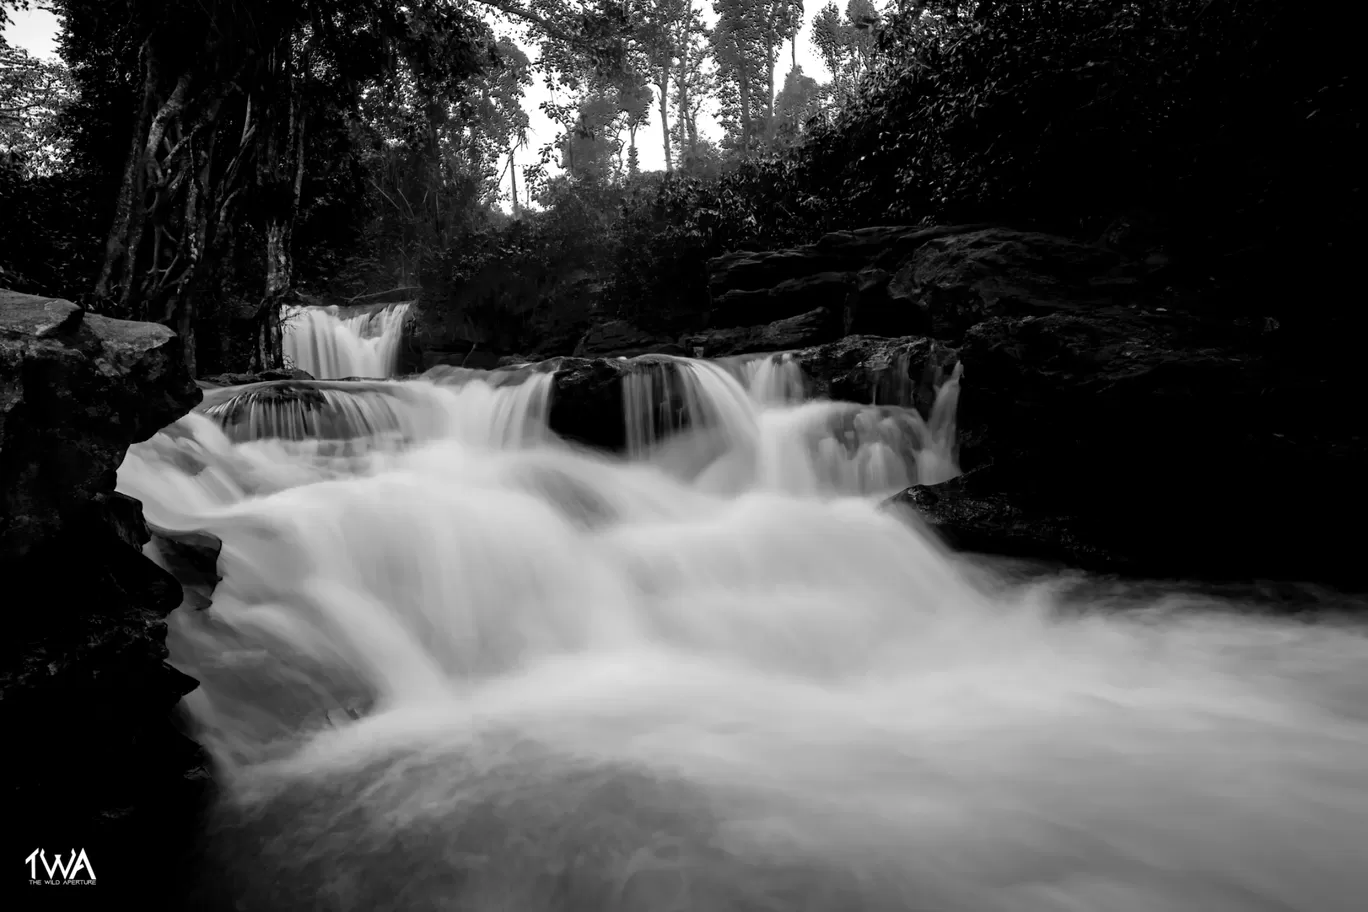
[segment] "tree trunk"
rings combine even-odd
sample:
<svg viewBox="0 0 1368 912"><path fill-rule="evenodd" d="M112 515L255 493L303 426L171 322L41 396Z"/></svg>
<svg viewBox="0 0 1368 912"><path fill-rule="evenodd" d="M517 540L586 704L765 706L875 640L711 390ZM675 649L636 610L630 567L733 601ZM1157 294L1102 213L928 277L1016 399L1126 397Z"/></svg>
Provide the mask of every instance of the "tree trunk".
<svg viewBox="0 0 1368 912"><path fill-rule="evenodd" d="M668 113L668 105L670 74L670 64L667 60L662 66L660 71L659 96L659 106L662 125L662 133L665 169L667 173L673 171Z"/></svg>
<svg viewBox="0 0 1368 912"><path fill-rule="evenodd" d="M306 120L294 83L292 68L287 65L281 89L289 93L284 144L278 135L271 137L259 162L259 179L267 195L266 250L266 272L264 294L255 319L252 370L264 370L283 366L283 342L280 312L291 292L293 275L292 234L299 207L305 170L304 147ZM307 73L307 62L300 70Z"/></svg>
<svg viewBox="0 0 1368 912"><path fill-rule="evenodd" d="M680 58L680 70L678 82L678 106L677 125L680 131L679 142L679 155L681 167L685 164L686 160L685 150L687 146L687 130L688 90L687 86L688 68L687 39L682 43L683 49Z"/></svg>
<svg viewBox="0 0 1368 912"><path fill-rule="evenodd" d="M509 155L509 168L511 187L511 197L513 213L515 218L519 216L519 208L518 191L516 177L515 148L510 148Z"/></svg>
<svg viewBox="0 0 1368 912"><path fill-rule="evenodd" d="M157 70L150 56L153 52L148 41L143 48L145 77L142 99L130 138L130 144L115 206L114 219L107 236L105 254L94 288L95 298L106 301L110 296L110 285L116 268L120 267L125 256L129 255L127 244L136 201L141 199L141 179L143 171L143 157L141 153L155 105Z"/></svg>
<svg viewBox="0 0 1368 912"><path fill-rule="evenodd" d="M749 80L749 75L747 71L746 62L743 57L738 68L741 115L742 147L741 153L743 159L748 158L751 146L751 106Z"/></svg>

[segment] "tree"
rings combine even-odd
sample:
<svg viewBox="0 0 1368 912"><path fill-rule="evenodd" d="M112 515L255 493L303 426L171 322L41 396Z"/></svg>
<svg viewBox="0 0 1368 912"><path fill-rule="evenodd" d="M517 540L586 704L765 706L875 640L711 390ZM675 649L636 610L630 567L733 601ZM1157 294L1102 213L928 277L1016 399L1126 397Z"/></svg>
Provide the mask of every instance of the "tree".
<svg viewBox="0 0 1368 912"><path fill-rule="evenodd" d="M75 91L68 69L61 62L46 61L33 57L21 48L11 47L0 40L0 156L29 176L55 174L64 164L70 143L59 128L59 119L74 97Z"/></svg>
<svg viewBox="0 0 1368 912"><path fill-rule="evenodd" d="M827 109L830 97L830 88L820 84L814 79L803 74L801 67L789 71L775 104L775 116L771 122L767 140L773 146L779 148L793 148L801 143L806 133L809 121L819 116Z"/></svg>
<svg viewBox="0 0 1368 912"><path fill-rule="evenodd" d="M685 170L695 171L700 160L700 139L697 120L702 108L713 95L717 84L716 71L712 64L711 31L704 25L700 11L691 5L688 18L680 23L677 60L679 68L675 83L674 103L675 115L675 142L678 149L680 167Z"/></svg>
<svg viewBox="0 0 1368 912"><path fill-rule="evenodd" d="M880 15L871 0L849 0L843 17L835 2L830 2L814 17L811 40L831 75L831 88L838 104L844 104L855 96L860 79L870 66L876 48L875 27L880 20ZM913 19L920 15L920 5Z"/></svg>
<svg viewBox="0 0 1368 912"><path fill-rule="evenodd" d="M126 15L111 19L96 0L60 0L65 26L63 49L84 89L105 90L91 81L123 81L134 99L134 117L94 296L99 306L124 315L166 322L187 338L187 357L193 361L197 298L240 223L251 223L264 241L264 288L255 314L257 364L278 361L278 326L274 315L292 280L291 237L300 202L309 124L322 104L354 109L365 87L406 68L429 99L458 94L464 77L478 70L489 57L487 29L461 11L433 0L398 9L380 0L315 0L299 4L174 0L132 0Z"/></svg>

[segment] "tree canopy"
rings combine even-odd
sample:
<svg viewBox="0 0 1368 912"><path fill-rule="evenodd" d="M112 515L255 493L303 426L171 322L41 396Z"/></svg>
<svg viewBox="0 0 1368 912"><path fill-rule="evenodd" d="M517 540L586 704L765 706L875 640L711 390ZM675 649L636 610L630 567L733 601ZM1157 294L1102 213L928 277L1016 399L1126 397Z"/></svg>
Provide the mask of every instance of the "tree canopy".
<svg viewBox="0 0 1368 912"><path fill-rule="evenodd" d="M61 62L41 61L0 42L0 203L9 214L0 243L0 282L75 298L96 310L165 322L192 340L187 349L207 367L262 365L279 360L279 308L300 290L339 296L470 276L489 258L528 257L603 273L605 308L644 322L673 295L701 294L702 260L728 249L803 242L829 230L879 223L990 219L1096 238L1117 216L1144 211L1232 297L1250 289L1238 279L1275 258L1330 258L1360 232L1358 76L1346 31L1286 0L851 1L806 11L798 0L563 0L296 0L123 0L50 0L61 23ZM529 150L530 92L540 82L558 137ZM796 53L804 19L824 72L803 72ZM658 144L666 174L643 173L641 144ZM1329 222L1316 207L1338 198Z"/></svg>

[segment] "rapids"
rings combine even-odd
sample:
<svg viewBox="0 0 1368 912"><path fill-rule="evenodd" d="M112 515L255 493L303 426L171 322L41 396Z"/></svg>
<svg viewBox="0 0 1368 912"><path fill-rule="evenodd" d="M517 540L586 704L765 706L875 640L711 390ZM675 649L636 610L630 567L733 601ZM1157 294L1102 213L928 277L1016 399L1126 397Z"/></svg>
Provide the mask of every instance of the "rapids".
<svg viewBox="0 0 1368 912"><path fill-rule="evenodd" d="M528 912L1352 912L1368 902L1368 637L1348 621L1297 622L1245 613L1241 605L1195 593L1080 590L1070 574L1018 578L944 548L915 517L882 509L880 498L908 483L952 477L958 370L940 386L933 411L805 400L801 371L781 357L717 365L671 358L642 362L623 389L629 453L616 457L571 446L549 433L550 372L453 372L414 381L231 389L129 453L118 479L160 533L147 552L168 567L167 540L205 532L223 542L211 607L184 606L170 617L172 662L203 683L183 704L226 792L211 843L214 903L245 910L512 910Z"/></svg>

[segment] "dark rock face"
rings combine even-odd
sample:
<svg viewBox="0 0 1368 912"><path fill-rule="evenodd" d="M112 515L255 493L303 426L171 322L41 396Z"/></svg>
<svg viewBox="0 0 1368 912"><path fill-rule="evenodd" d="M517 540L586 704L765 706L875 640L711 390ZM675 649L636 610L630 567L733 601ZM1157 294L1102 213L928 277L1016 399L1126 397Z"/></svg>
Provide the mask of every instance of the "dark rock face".
<svg viewBox="0 0 1368 912"><path fill-rule="evenodd" d="M725 291L714 297L709 316L709 324L724 326L753 326L800 315L819 309L839 309L854 286L851 273L831 271L804 275L782 281L767 290L734 289Z"/></svg>
<svg viewBox="0 0 1368 912"><path fill-rule="evenodd" d="M1334 381L1335 366L1290 365L1277 354L1227 338L1218 345L1198 319L1152 307L1099 307L1090 312L1059 312L1039 317L995 317L969 328L958 351L966 367L960 426L980 439L996 461L1014 468L1013 496L1036 497L1070 519L1075 533L1099 548L1132 557L1162 573L1332 578L1358 565L1338 517L1359 514L1368 503L1359 469L1368 453L1362 409L1353 405L1360 383L1350 376Z"/></svg>
<svg viewBox="0 0 1368 912"><path fill-rule="evenodd" d="M71 302L0 292L0 569L11 604L0 662L0 726L9 740L6 808L10 830L32 847L87 848L93 865L102 851L111 875L122 850L159 854L164 848L147 834L171 828L169 813L191 808L205 785L197 747L174 730L168 718L176 703L196 682L166 665L164 616L181 603L181 586L138 550L150 537L137 502L114 492L116 470L130 444L146 439L199 403L201 394L185 368L179 339L164 326L85 315Z"/></svg>
<svg viewBox="0 0 1368 912"><path fill-rule="evenodd" d="M805 306L800 292L776 302L791 289L848 287L839 306L846 338L796 352L817 393L855 401L910 401L928 407L934 378L960 359L964 370L959 421L962 467L994 463L994 472L941 492L908 497L929 510L931 496L956 541L1036 554L1047 540L1061 560L1090 561L1172 574L1358 579L1351 541L1340 529L1344 518L1368 511L1360 467L1368 453L1361 380L1349 364L1315 358L1316 346L1283 338L1276 322L1203 310L1200 288L1168 287L1175 278L1119 244L1097 246L1037 233L983 226L919 229L883 227L838 233L796 250L730 255L710 262L714 310L769 315ZM788 348L780 336L753 328L684 339L722 342L715 352Z"/></svg>
<svg viewBox="0 0 1368 912"><path fill-rule="evenodd" d="M176 360L181 346L170 329L84 314L71 302L0 292L0 445L0 560L18 559L54 537L99 494L113 491L113 476L128 445L146 439L199 402L201 392Z"/></svg>
<svg viewBox="0 0 1368 912"><path fill-rule="evenodd" d="M271 369L255 373L226 373L202 377L196 381L202 389L209 388L240 386L261 382L298 380L311 381L315 379L312 375L305 371L297 369Z"/></svg>
<svg viewBox="0 0 1368 912"><path fill-rule="evenodd" d="M709 358L753 353L782 351L816 345L835 340L841 336L838 313L826 307L820 307L809 312L763 325L735 327L686 336L682 340L682 353Z"/></svg>
<svg viewBox="0 0 1368 912"><path fill-rule="evenodd" d="M1044 315L1068 309L1084 312L1109 304L1124 303L1125 293L1131 289L1133 280L1120 272L1121 257L1107 250L1048 235L997 229L988 229L933 239L917 249L891 282L892 291L922 309L929 316L931 333L939 338L957 339L970 327L990 317Z"/></svg>
<svg viewBox="0 0 1368 912"><path fill-rule="evenodd" d="M549 420L551 430L565 438L574 442L611 451L620 451L626 444L623 397L623 379L632 369L631 363L614 359L594 359L566 358L550 362L547 367L556 371Z"/></svg>
<svg viewBox="0 0 1368 912"><path fill-rule="evenodd" d="M875 404L916 405L925 415L934 401L936 387L952 370L958 358L957 351L953 348L924 337L885 338L873 336L848 336L832 343L798 350L792 354L810 381L809 394L844 401Z"/></svg>
<svg viewBox="0 0 1368 912"><path fill-rule="evenodd" d="M1099 572L1124 572L1132 568L1123 556L1111 554L1080 539L1073 528L1077 520L1023 494L1004 493L1018 486L989 463L939 485L916 485L884 501L884 508L913 512L955 550L1010 556Z"/></svg>
<svg viewBox="0 0 1368 912"><path fill-rule="evenodd" d="M686 350L674 340L651 334L623 320L613 320L594 325L580 340L574 350L574 357L587 358L608 356L619 357L632 357L644 354L661 354L684 355Z"/></svg>

